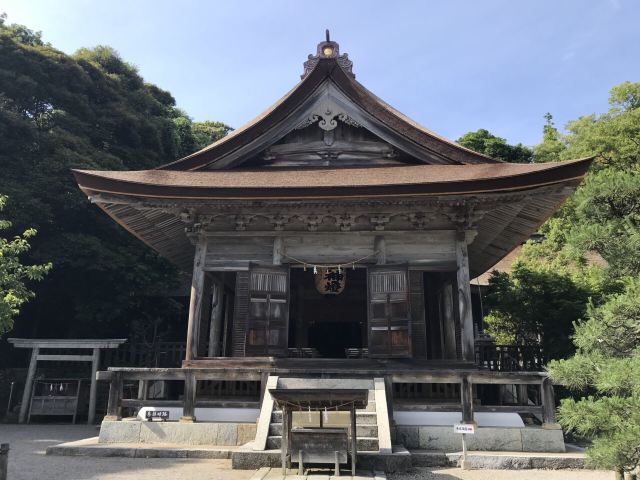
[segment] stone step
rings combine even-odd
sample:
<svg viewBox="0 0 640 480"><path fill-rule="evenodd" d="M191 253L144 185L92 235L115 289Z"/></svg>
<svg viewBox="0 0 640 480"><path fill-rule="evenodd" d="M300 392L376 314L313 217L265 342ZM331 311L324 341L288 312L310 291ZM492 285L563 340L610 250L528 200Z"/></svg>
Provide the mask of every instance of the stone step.
<svg viewBox="0 0 640 480"><path fill-rule="evenodd" d="M358 451L379 451L378 437L357 437L357 447ZM280 449L282 437L280 436L273 436L269 435L267 439L267 444L266 446L268 450L276 449Z"/></svg>
<svg viewBox="0 0 640 480"><path fill-rule="evenodd" d="M378 429L377 425L357 425L356 428L358 437L378 437ZM269 430L269 436L281 436L282 432L282 423L271 423Z"/></svg>

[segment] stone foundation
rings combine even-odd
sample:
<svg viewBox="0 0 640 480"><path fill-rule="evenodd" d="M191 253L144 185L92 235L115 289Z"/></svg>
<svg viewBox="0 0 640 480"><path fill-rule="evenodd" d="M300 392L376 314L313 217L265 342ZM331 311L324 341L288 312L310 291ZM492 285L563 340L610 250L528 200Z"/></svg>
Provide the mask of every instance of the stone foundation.
<svg viewBox="0 0 640 480"><path fill-rule="evenodd" d="M466 436L468 450L475 451L545 452L565 452L564 440L562 430L529 426L521 428L495 427L477 427L475 434ZM453 426L415 426L403 425L396 426L395 439L397 444L404 445L407 449L434 450L453 452L461 450L461 435L453 432Z"/></svg>
<svg viewBox="0 0 640 480"><path fill-rule="evenodd" d="M99 443L159 443L193 445L204 445L231 446L242 445L254 440L256 433L256 423L236 423L232 422L200 423L154 422L132 421L102 421L99 437Z"/></svg>

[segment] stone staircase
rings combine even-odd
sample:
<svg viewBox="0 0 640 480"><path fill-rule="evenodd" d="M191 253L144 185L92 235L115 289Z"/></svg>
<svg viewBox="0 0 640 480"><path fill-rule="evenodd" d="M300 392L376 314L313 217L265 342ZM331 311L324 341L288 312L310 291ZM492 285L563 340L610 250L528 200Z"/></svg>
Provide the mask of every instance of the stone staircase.
<svg viewBox="0 0 640 480"><path fill-rule="evenodd" d="M366 409L356 411L356 416L357 448L359 452L379 452L379 446L377 418L375 394L373 387L373 382L369 382L372 384L369 390L369 397ZM272 413L266 448L270 450L273 449L280 449L281 445L282 431L282 412L278 410ZM332 412L328 411L327 417L331 416ZM352 382L349 388L354 388Z"/></svg>
<svg viewBox="0 0 640 480"><path fill-rule="evenodd" d="M347 378L327 379L287 377L270 377L267 383L267 388L292 389L368 389L368 403L365 409L356 411L356 417L357 447L359 452L391 453L390 435L386 402L385 388L383 379L365 378ZM262 407L256 440L253 447L254 450L280 450L282 437L282 412L274 409L273 403L266 395ZM329 411L324 414L324 424L329 427L336 426L335 422L338 421L338 415L344 415L344 412L338 413ZM349 424L348 415L341 417L341 425ZM304 416L305 412L298 414Z"/></svg>

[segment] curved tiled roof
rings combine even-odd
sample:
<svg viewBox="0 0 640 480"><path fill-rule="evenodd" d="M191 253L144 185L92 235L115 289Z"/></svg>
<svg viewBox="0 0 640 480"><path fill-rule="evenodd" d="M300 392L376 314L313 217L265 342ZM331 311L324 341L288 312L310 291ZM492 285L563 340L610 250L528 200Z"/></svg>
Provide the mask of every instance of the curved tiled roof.
<svg viewBox="0 0 640 480"><path fill-rule="evenodd" d="M146 197L175 198L312 198L411 195L443 195L516 190L582 179L591 162L591 158L555 163L529 164L490 163L473 165L425 165L332 169L298 169L191 171L158 170L97 172L84 170L75 170L74 174L79 185L87 194L106 193Z"/></svg>
<svg viewBox="0 0 640 480"><path fill-rule="evenodd" d="M291 90L259 116L216 142L184 158L159 167L160 170L200 170L218 161L243 146L257 139L270 129L284 121L294 112L328 79L353 102L386 127L428 154L437 156L442 159L441 163L456 164L501 163L500 161L471 150L441 136L423 127L396 110L373 94L340 67L334 58L322 58L311 72Z"/></svg>

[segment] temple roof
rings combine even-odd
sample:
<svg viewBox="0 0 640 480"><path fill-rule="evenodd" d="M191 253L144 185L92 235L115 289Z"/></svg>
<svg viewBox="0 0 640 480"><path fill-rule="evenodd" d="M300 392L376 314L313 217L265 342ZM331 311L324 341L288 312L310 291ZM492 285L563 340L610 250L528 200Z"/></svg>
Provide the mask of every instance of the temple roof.
<svg viewBox="0 0 640 480"><path fill-rule="evenodd" d="M459 229L460 214L469 221L478 216L472 229L478 234L468 248L472 275L479 275L527 239L565 201L586 174L592 159L540 164L510 164L482 155L429 131L385 103L355 80L350 59L339 51L339 45L328 38L305 63L301 81L281 99L249 123L211 145L180 160L146 171L72 171L81 189L114 220L164 256L188 271L193 260L193 248L185 230L201 224L199 218L216 217L222 231L230 235L288 231L315 231L317 224L306 226L304 218L327 214L354 216L355 230L372 232L384 230L385 217L393 218L389 231ZM296 223L284 227L280 217L289 209L297 211ZM347 232L351 227L337 222L323 225L328 231ZM247 212L260 219L248 226ZM474 204L482 211L473 213Z"/></svg>
<svg viewBox="0 0 640 480"><path fill-rule="evenodd" d="M500 163L500 161L466 148L425 128L387 104L357 81L351 70L351 61L346 60L346 55L339 55L339 45L335 42L328 41L318 44L318 53L305 62L305 72L297 85L265 111L252 120L216 142L184 158L159 167L160 170L198 170L234 167L240 160L238 156L246 158L253 152L260 150L295 128L310 115L320 116L319 121L333 121L341 115L349 115L401 150L407 150L423 163L457 165L485 163ZM325 108L326 97L330 97L330 117L322 116L325 112L313 111L313 104ZM331 52L328 56L322 53L328 46Z"/></svg>
<svg viewBox="0 0 640 480"><path fill-rule="evenodd" d="M80 188L89 196L102 193L140 197L197 199L213 199L236 198L240 199L263 198L273 199L366 197L416 195L450 195L514 191L561 183L578 183L592 162L588 159L553 163L523 164L493 163L470 165L420 165L365 168L325 169L295 169L199 171L195 172L158 170L134 171L103 171L73 170Z"/></svg>

